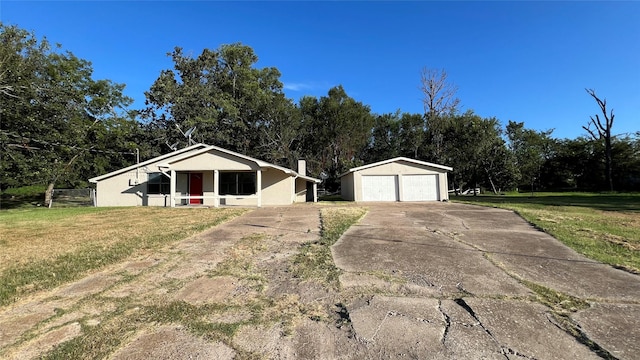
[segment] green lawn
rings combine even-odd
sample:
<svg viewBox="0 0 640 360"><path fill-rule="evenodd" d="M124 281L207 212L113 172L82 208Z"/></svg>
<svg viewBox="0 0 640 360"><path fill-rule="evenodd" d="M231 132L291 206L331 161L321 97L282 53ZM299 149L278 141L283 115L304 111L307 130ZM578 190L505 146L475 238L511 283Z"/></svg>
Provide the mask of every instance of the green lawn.
<svg viewBox="0 0 640 360"><path fill-rule="evenodd" d="M583 193L534 193L533 197L531 193L513 194L503 195L451 196L452 201L509 209L515 211L528 221L572 248L588 257L634 273L640 273L640 194L605 194Z"/></svg>

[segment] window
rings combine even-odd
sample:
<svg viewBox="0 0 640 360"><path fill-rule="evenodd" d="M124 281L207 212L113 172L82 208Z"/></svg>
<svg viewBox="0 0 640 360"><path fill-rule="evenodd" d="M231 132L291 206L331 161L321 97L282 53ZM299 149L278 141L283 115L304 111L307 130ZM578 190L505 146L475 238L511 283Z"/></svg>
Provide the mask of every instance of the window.
<svg viewBox="0 0 640 360"><path fill-rule="evenodd" d="M253 172L220 172L219 195L252 195L256 193L256 174Z"/></svg>
<svg viewBox="0 0 640 360"><path fill-rule="evenodd" d="M168 177L163 174L158 172L159 173L149 173L148 177L149 176L147 184L147 194L170 194L170 181L169 177Z"/></svg>

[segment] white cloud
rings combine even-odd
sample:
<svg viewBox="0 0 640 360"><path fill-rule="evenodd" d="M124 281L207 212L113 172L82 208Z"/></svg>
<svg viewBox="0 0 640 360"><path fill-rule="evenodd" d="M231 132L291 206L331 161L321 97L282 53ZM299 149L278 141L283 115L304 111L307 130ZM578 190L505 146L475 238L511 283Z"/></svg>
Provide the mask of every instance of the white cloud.
<svg viewBox="0 0 640 360"><path fill-rule="evenodd" d="M284 83L283 85L284 89L294 91L300 91L313 89L315 87L311 84L307 83Z"/></svg>

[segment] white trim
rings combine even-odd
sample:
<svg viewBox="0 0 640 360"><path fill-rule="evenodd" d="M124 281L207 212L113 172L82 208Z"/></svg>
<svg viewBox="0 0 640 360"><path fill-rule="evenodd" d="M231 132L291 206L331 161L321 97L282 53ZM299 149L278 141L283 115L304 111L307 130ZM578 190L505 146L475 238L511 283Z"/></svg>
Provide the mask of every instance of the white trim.
<svg viewBox="0 0 640 360"><path fill-rule="evenodd" d="M342 177L350 173L370 168L394 162L403 161L425 166L431 167L448 171L453 171L453 168L446 166L432 163L413 159L404 157L398 157L390 159L365 165L359 167L353 168L342 174L338 177Z"/></svg>
<svg viewBox="0 0 640 360"><path fill-rule="evenodd" d="M258 200L257 199L258 203L257 206L261 208L262 192L262 171L257 169L256 174L256 187L257 189L256 193Z"/></svg>
<svg viewBox="0 0 640 360"><path fill-rule="evenodd" d="M101 180L132 170L138 169L145 166L163 159L169 158L176 155L191 151L199 147L206 146L205 144L196 144L186 148L178 150L174 152L162 155L145 161L134 165L111 172L106 174L89 179L89 182L96 183Z"/></svg>

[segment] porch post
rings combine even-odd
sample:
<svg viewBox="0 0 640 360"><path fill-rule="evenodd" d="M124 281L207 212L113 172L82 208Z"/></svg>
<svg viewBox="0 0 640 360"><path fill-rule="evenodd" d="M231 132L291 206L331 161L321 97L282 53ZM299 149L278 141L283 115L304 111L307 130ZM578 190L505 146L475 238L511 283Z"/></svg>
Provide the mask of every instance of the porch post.
<svg viewBox="0 0 640 360"><path fill-rule="evenodd" d="M218 208L220 204L219 193L219 170L214 170L214 184L213 182L214 190L214 207Z"/></svg>
<svg viewBox="0 0 640 360"><path fill-rule="evenodd" d="M318 201L317 187L317 183L314 182L313 185L313 191L314 203L317 203Z"/></svg>
<svg viewBox="0 0 640 360"><path fill-rule="evenodd" d="M176 171L171 169L170 174L170 207L175 207L176 205L175 197L176 193Z"/></svg>
<svg viewBox="0 0 640 360"><path fill-rule="evenodd" d="M257 206L260 207L261 207L262 203L261 199L262 193L261 189L262 187L261 169L258 169L256 172L256 179L257 195L258 199L257 200Z"/></svg>

